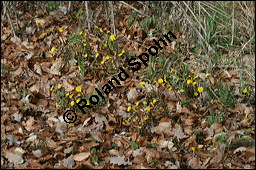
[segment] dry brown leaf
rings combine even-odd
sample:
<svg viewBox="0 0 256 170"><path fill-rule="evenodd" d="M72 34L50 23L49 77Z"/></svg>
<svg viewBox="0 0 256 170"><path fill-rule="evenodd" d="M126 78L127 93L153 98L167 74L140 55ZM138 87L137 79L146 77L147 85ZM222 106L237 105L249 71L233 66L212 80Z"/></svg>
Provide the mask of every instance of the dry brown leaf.
<svg viewBox="0 0 256 170"><path fill-rule="evenodd" d="M90 156L91 153L89 152L82 152L84 153L79 153L75 155L74 155L73 159L76 161L82 161L86 159Z"/></svg>

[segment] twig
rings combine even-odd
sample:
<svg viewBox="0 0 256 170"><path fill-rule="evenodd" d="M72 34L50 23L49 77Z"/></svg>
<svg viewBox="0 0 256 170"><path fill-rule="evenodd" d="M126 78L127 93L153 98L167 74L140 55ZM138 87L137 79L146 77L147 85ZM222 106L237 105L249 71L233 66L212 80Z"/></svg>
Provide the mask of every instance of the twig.
<svg viewBox="0 0 256 170"><path fill-rule="evenodd" d="M122 3L127 6L131 8L135 11L141 15L148 17L151 17L149 15L145 14L132 6L128 4L123 1L119 1Z"/></svg>

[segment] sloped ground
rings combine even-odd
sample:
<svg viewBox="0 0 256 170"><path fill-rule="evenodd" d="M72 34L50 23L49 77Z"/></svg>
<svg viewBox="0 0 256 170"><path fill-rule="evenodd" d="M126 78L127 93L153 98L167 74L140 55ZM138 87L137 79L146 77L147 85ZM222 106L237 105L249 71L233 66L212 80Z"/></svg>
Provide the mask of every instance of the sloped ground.
<svg viewBox="0 0 256 170"><path fill-rule="evenodd" d="M17 38L13 37L10 26L7 20L2 20L1 45L1 164L3 168L143 168L255 168L255 99L255 85L248 81L241 81L240 72L247 69L251 75L251 63L255 63L254 56L246 55L242 61L248 63L246 67L219 65L211 65L209 58L215 58L213 54L209 56L202 54L202 50L195 44L184 45L187 40L183 32L183 28L167 30L173 32L177 39L172 38L173 42L159 51L157 57L150 57L147 67L143 66L136 72L129 71L128 63L131 58L147 51L154 43L153 39L159 40L166 32L160 32L156 35L157 30L150 29L146 31L142 29L139 23L144 21L142 17L136 17L136 21L127 27L128 16L132 14L132 10L126 6L118 4L119 12L115 22L118 35L114 36L102 13L98 14L99 21L90 32L86 29L78 15L65 15L59 10L48 12L36 8L34 16L27 11L19 18L21 30ZM106 98L90 109L86 109L86 114L82 113L76 105L81 99L89 99L90 95L95 94L95 88L101 88L120 72L119 67L125 68L130 77L116 86ZM63 118L65 110L75 110L78 119L73 123L66 123ZM80 3L75 3L75 11L81 7ZM97 4L92 4L92 9L97 11ZM226 58L232 57L226 54Z"/></svg>

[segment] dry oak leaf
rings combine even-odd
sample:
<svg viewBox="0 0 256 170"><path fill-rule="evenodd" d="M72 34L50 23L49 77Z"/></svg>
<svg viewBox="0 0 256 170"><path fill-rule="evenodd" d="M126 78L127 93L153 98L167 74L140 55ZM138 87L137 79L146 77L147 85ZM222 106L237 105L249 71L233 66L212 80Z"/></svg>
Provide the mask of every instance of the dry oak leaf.
<svg viewBox="0 0 256 170"><path fill-rule="evenodd" d="M75 155L74 155L73 159L76 161L81 161L89 157L90 156L90 152L81 152L83 153L79 153Z"/></svg>
<svg viewBox="0 0 256 170"><path fill-rule="evenodd" d="M124 160L125 156L120 157L122 156L119 156L115 157L110 157L110 159L109 157L110 163L115 164L119 165L117 166L124 165L132 165L132 164L129 160L127 161Z"/></svg>

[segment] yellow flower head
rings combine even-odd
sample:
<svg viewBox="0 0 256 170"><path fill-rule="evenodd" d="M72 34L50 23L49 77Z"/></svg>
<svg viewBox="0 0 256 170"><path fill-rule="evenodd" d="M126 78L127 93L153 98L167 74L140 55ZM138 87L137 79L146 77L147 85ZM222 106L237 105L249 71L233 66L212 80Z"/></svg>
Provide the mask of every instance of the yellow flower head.
<svg viewBox="0 0 256 170"><path fill-rule="evenodd" d="M79 93L78 92L77 97L80 97L82 95Z"/></svg>
<svg viewBox="0 0 256 170"><path fill-rule="evenodd" d="M58 30L59 32L63 32L63 28L59 28Z"/></svg>
<svg viewBox="0 0 256 170"><path fill-rule="evenodd" d="M51 50L51 52L54 52L56 49L56 47L52 47Z"/></svg>
<svg viewBox="0 0 256 170"><path fill-rule="evenodd" d="M136 106L140 105L139 104L139 102L136 102Z"/></svg>
<svg viewBox="0 0 256 170"><path fill-rule="evenodd" d="M95 57L96 59L99 55L99 53L96 53Z"/></svg>
<svg viewBox="0 0 256 170"><path fill-rule="evenodd" d="M196 76L192 79L194 79L198 78L198 76Z"/></svg>
<svg viewBox="0 0 256 170"><path fill-rule="evenodd" d="M210 76L210 73L208 73L205 75L206 77Z"/></svg>
<svg viewBox="0 0 256 170"><path fill-rule="evenodd" d="M40 20L38 20L37 23L40 24Z"/></svg>
<svg viewBox="0 0 256 170"><path fill-rule="evenodd" d="M61 105L57 103L56 102L56 107L61 107Z"/></svg>
<svg viewBox="0 0 256 170"><path fill-rule="evenodd" d="M83 33L83 31L80 31L79 34L82 35Z"/></svg>
<svg viewBox="0 0 256 170"><path fill-rule="evenodd" d="M81 71L82 70L80 66L78 64L78 70Z"/></svg>
<svg viewBox="0 0 256 170"><path fill-rule="evenodd" d="M144 117L144 119L145 121L149 119L148 117Z"/></svg>
<svg viewBox="0 0 256 170"><path fill-rule="evenodd" d="M194 87L197 83L198 82L193 82L192 86L193 85Z"/></svg>
<svg viewBox="0 0 256 170"><path fill-rule="evenodd" d="M149 111L151 110L150 106L147 106L146 110Z"/></svg>
<svg viewBox="0 0 256 170"><path fill-rule="evenodd" d="M60 83L58 86L58 89L62 88L62 85Z"/></svg>
<svg viewBox="0 0 256 170"><path fill-rule="evenodd" d="M153 103L156 103L158 101L155 99L153 99Z"/></svg>
<svg viewBox="0 0 256 170"><path fill-rule="evenodd" d="M83 46L86 46L88 44L84 43L83 42Z"/></svg>
<svg viewBox="0 0 256 170"><path fill-rule="evenodd" d="M193 95L198 96L198 93L196 92L193 93L195 94Z"/></svg>
<svg viewBox="0 0 256 170"><path fill-rule="evenodd" d="M175 71L175 69L173 67L170 71L171 73Z"/></svg>
<svg viewBox="0 0 256 170"><path fill-rule="evenodd" d="M187 80L187 83L188 85L192 83L194 81L190 80Z"/></svg>
<svg viewBox="0 0 256 170"><path fill-rule="evenodd" d="M107 47L107 44L105 43L102 45L105 47Z"/></svg>
<svg viewBox="0 0 256 170"><path fill-rule="evenodd" d="M69 97L70 98L72 98L74 94L70 94Z"/></svg>
<svg viewBox="0 0 256 170"><path fill-rule="evenodd" d="M132 108L131 106L128 106L127 111L130 112Z"/></svg>
<svg viewBox="0 0 256 170"><path fill-rule="evenodd" d="M107 60L112 58L112 56L111 58L108 54L106 57Z"/></svg>
<svg viewBox="0 0 256 170"><path fill-rule="evenodd" d="M106 62L103 60L102 59L101 64L104 64Z"/></svg>
<svg viewBox="0 0 256 170"><path fill-rule="evenodd" d="M50 90L51 91L53 91L54 87L54 86L53 84Z"/></svg>
<svg viewBox="0 0 256 170"><path fill-rule="evenodd" d="M202 87L198 87L197 91L199 92L203 92L204 88Z"/></svg>
<svg viewBox="0 0 256 170"><path fill-rule="evenodd" d="M143 82L140 82L140 84L143 88L146 83L144 82Z"/></svg>
<svg viewBox="0 0 256 170"><path fill-rule="evenodd" d="M77 103L82 99L77 99L76 102Z"/></svg>
<svg viewBox="0 0 256 170"><path fill-rule="evenodd" d="M193 151L195 151L195 148L193 147L189 148Z"/></svg>
<svg viewBox="0 0 256 170"><path fill-rule="evenodd" d="M182 92L182 93L186 91L182 89L179 91Z"/></svg>
<svg viewBox="0 0 256 170"><path fill-rule="evenodd" d="M73 101L71 101L70 104L72 106L76 103Z"/></svg>
<svg viewBox="0 0 256 170"><path fill-rule="evenodd" d="M159 79L158 80L159 85L160 84L164 82L162 78L161 78Z"/></svg>
<svg viewBox="0 0 256 170"><path fill-rule="evenodd" d="M110 31L105 32L108 33L110 33Z"/></svg>
<svg viewBox="0 0 256 170"><path fill-rule="evenodd" d="M110 36L110 40L112 41L116 40L115 36L112 34Z"/></svg>
<svg viewBox="0 0 256 170"><path fill-rule="evenodd" d="M69 96L69 93L66 93L66 96Z"/></svg>
<svg viewBox="0 0 256 170"><path fill-rule="evenodd" d="M168 90L172 90L173 89L172 85Z"/></svg>
<svg viewBox="0 0 256 170"><path fill-rule="evenodd" d="M77 86L76 89L77 92L81 92L82 88L81 86Z"/></svg>
<svg viewBox="0 0 256 170"><path fill-rule="evenodd" d="M139 129L142 129L142 126L138 126Z"/></svg>
<svg viewBox="0 0 256 170"><path fill-rule="evenodd" d="M101 27L99 30L102 34L103 30Z"/></svg>
<svg viewBox="0 0 256 170"><path fill-rule="evenodd" d="M245 89L244 88L243 93L247 93L248 91L249 90Z"/></svg>

